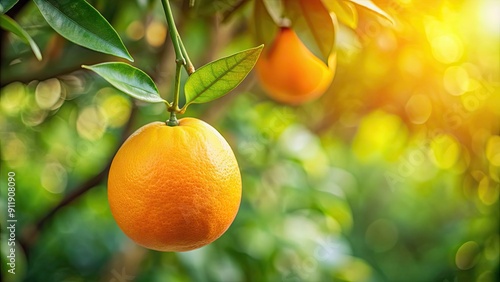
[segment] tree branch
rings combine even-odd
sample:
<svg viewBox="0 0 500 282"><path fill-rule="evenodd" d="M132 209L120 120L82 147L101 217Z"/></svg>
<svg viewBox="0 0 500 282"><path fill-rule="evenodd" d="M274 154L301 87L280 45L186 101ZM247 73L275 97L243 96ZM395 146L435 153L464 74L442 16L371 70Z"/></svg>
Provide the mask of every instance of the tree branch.
<svg viewBox="0 0 500 282"><path fill-rule="evenodd" d="M28 253L30 248L36 241L39 233L47 222L61 209L74 201L91 189L99 184L107 176L113 157L118 149L118 147L112 155L105 168L100 171L97 175L79 185L79 186L71 190L71 192L64 197L59 203L38 220L36 224L24 232L23 236L20 241L26 254ZM123 130L119 144L120 145L124 142L129 135L132 128L137 110L135 106L133 106L129 119Z"/></svg>

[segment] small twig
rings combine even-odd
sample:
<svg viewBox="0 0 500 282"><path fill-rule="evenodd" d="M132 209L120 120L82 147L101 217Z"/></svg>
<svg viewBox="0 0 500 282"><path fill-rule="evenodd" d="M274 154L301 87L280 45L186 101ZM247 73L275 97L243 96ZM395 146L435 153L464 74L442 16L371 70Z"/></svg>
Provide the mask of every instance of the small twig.
<svg viewBox="0 0 500 282"><path fill-rule="evenodd" d="M161 0L162 4L166 18L168 27L168 31L173 45L176 56L176 60L177 64L182 63L187 73L190 75L194 72L195 69L190 59L184 46L176 26L172 10L170 4L168 0Z"/></svg>

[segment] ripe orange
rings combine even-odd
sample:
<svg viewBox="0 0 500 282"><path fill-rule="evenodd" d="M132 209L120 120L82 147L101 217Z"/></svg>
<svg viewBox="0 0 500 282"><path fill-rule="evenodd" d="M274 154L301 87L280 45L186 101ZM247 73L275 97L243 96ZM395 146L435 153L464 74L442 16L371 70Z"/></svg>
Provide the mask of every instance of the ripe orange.
<svg viewBox="0 0 500 282"><path fill-rule="evenodd" d="M114 158L110 169L108 183L108 195L111 211L116 221L125 234L137 243L147 248L162 251L188 251L207 245L221 236L228 228L236 216L241 201L241 177L236 159L228 143L215 129L203 121L192 118L179 119L179 126L170 127L163 122L154 122L141 127L125 141Z"/></svg>
<svg viewBox="0 0 500 282"><path fill-rule="evenodd" d="M330 62L330 67L314 55L301 41L292 29L284 27L279 32L270 48L261 55L256 65L256 70L262 87L270 97L280 102L293 105L301 104L319 97L325 92L332 82L334 75L336 63L336 57L332 56Z"/></svg>

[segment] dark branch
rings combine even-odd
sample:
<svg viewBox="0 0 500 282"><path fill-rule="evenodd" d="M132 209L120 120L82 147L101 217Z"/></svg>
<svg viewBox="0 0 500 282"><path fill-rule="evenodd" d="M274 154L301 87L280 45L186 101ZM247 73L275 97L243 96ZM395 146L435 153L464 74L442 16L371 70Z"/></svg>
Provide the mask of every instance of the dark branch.
<svg viewBox="0 0 500 282"><path fill-rule="evenodd" d="M107 166L98 174L92 178L83 183L77 188L72 190L69 194L65 196L61 202L40 219L36 225L37 230L41 230L47 221L52 218L53 215L62 208L70 203L79 197L92 188L98 185L105 177L108 173L110 166L111 162L109 162Z"/></svg>
<svg viewBox="0 0 500 282"><path fill-rule="evenodd" d="M28 253L29 249L36 241L39 233L47 222L61 209L74 201L91 189L99 184L107 175L113 158L111 157L106 166L98 174L71 190L71 192L64 197L59 203L38 220L34 227L31 227L31 230L27 230L22 238L21 243L26 253ZM135 106L133 106L129 119L123 130L120 143L119 144L121 145L129 135L132 128L137 110ZM113 157L118 149L112 154Z"/></svg>

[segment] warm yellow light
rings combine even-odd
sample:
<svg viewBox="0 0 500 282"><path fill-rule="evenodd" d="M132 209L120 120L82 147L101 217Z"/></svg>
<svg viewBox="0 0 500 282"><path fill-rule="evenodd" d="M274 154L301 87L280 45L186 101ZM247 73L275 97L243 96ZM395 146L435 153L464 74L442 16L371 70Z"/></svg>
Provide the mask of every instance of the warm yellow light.
<svg viewBox="0 0 500 282"><path fill-rule="evenodd" d="M494 34L498 36L500 35L500 1L494 0L490 0L488 1L480 1L476 2L482 4L478 10L478 18L482 29L489 33Z"/></svg>
<svg viewBox="0 0 500 282"><path fill-rule="evenodd" d="M431 143L431 151L432 149L431 157L433 161L437 167L443 169L447 169L451 168L456 164L459 159L461 152L461 148L457 140L452 136L447 134L443 134L434 138Z"/></svg>
<svg viewBox="0 0 500 282"><path fill-rule="evenodd" d="M429 98L424 95L418 94L412 96L405 105L405 109L408 116L411 122L415 124L424 124L428 120L432 113L432 104Z"/></svg>
<svg viewBox="0 0 500 282"><path fill-rule="evenodd" d="M439 62L447 64L456 62L460 60L463 54L463 49L464 49L462 41L456 35L452 34L447 34L436 37L431 40L432 51L433 55Z"/></svg>
<svg viewBox="0 0 500 282"><path fill-rule="evenodd" d="M443 82L444 86L448 93L455 96L459 96L463 94L469 90L469 75L467 71L464 67L458 66L452 66L447 68L444 74Z"/></svg>
<svg viewBox="0 0 500 282"><path fill-rule="evenodd" d="M145 29L143 23L139 21L132 21L128 26L126 30L127 36L133 40L138 40L144 37L145 31Z"/></svg>
<svg viewBox="0 0 500 282"><path fill-rule="evenodd" d="M408 138L408 132L405 125L398 116L387 113L383 111L375 111L364 118L361 123L352 144L355 155L362 161L367 161L378 157L382 157L386 159L390 159L397 158L401 153Z"/></svg>
<svg viewBox="0 0 500 282"><path fill-rule="evenodd" d="M96 106L90 106L83 109L79 114L77 120L77 131L79 135L83 138L88 140L93 141L97 140L101 138L105 132L108 122L105 115L100 107Z"/></svg>
<svg viewBox="0 0 500 282"><path fill-rule="evenodd" d="M60 100L62 93L62 88L59 80L55 78L53 78L40 82L37 86L35 92L35 98L36 102L41 109L51 109L56 105L60 106L59 100Z"/></svg>
<svg viewBox="0 0 500 282"><path fill-rule="evenodd" d="M167 33L167 29L164 23L160 22L152 22L148 27L146 31L146 39L149 44L154 47L158 47L162 45L164 42L166 38Z"/></svg>
<svg viewBox="0 0 500 282"><path fill-rule="evenodd" d="M487 143L486 150L486 156L492 165L500 167L500 136L496 135L490 137Z"/></svg>

